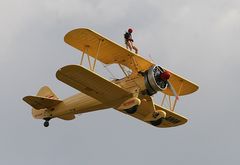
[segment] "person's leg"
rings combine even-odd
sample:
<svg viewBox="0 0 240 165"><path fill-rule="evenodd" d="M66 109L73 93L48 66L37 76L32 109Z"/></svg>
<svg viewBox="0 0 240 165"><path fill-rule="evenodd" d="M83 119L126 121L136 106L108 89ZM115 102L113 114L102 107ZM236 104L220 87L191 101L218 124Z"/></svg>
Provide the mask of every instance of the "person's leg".
<svg viewBox="0 0 240 165"><path fill-rule="evenodd" d="M136 53L137 55L138 51L137 47L134 46L132 42L131 43L132 49L136 50L135 51L135 55Z"/></svg>
<svg viewBox="0 0 240 165"><path fill-rule="evenodd" d="M139 53L138 52L137 46L136 48L133 44L133 42L129 41L131 46L131 50L134 49L135 50L135 54Z"/></svg>
<svg viewBox="0 0 240 165"><path fill-rule="evenodd" d="M132 46L130 41L127 41L126 44L126 48L130 50L131 52L132 50Z"/></svg>

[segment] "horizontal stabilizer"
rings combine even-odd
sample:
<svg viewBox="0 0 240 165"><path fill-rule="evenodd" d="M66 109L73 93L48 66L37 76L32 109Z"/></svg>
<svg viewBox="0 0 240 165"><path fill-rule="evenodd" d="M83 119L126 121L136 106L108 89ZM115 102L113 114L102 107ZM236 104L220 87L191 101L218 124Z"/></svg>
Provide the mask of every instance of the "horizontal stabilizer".
<svg viewBox="0 0 240 165"><path fill-rule="evenodd" d="M44 97L36 96L27 96L23 98L23 100L34 108L38 110L41 109L48 108L56 105L62 102L61 100L53 99Z"/></svg>

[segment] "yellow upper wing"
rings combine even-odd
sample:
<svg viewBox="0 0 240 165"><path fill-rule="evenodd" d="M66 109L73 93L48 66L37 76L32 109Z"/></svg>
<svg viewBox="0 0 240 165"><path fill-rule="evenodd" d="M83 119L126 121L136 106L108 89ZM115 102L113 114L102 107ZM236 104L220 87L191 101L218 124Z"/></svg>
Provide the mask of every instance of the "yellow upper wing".
<svg viewBox="0 0 240 165"><path fill-rule="evenodd" d="M80 28L71 31L66 34L64 38L65 42L77 49L85 52L91 56L106 64L111 64L116 63L121 64L129 68L134 72L145 71L155 64L132 52L119 45L95 32L89 29ZM194 92L198 89L197 85L183 78L172 72L171 71L171 76L169 81L171 82L177 92L179 92L179 95L184 95L189 94ZM174 95L170 89L167 89L162 92L170 95ZM99 53L97 53L98 51L99 49Z"/></svg>
<svg viewBox="0 0 240 165"><path fill-rule="evenodd" d="M93 31L89 29L81 28L70 31L66 34L64 38L64 41L75 48L85 52L91 56L102 62L106 64L111 64L116 63L121 64L128 67L129 68L134 72L143 71L147 70L148 68L154 65L154 64L138 55L130 51L108 39ZM99 49L99 53L97 53L98 51Z"/></svg>
<svg viewBox="0 0 240 165"><path fill-rule="evenodd" d="M185 78L182 77L170 71L170 73L171 75L169 80L172 85L178 94L180 96L190 94L198 90L199 86L190 81ZM170 88L165 89L167 90L161 91L164 93L168 95L172 96L174 95L172 91L171 92Z"/></svg>
<svg viewBox="0 0 240 165"><path fill-rule="evenodd" d="M116 106L121 103L132 97L132 93L130 93L121 88L115 84L111 82L91 71L81 66L77 65L67 65L69 66L65 66L57 71L56 76L59 80L80 91L83 93L88 95L104 103L109 105Z"/></svg>

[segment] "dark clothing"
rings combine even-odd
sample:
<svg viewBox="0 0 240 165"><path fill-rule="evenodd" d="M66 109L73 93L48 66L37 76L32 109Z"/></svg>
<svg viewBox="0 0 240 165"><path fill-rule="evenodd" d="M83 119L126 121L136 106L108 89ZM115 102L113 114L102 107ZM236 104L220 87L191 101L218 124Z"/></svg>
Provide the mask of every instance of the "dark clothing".
<svg viewBox="0 0 240 165"><path fill-rule="evenodd" d="M134 49L136 54L138 53L138 49L133 45L133 41L131 33L132 33L132 29L131 32L129 29L128 32L125 33L124 36L126 47L127 50L128 48L131 52L133 48Z"/></svg>
<svg viewBox="0 0 240 165"><path fill-rule="evenodd" d="M131 33L127 32L124 34L125 42L126 43L129 41L133 42L132 36Z"/></svg>

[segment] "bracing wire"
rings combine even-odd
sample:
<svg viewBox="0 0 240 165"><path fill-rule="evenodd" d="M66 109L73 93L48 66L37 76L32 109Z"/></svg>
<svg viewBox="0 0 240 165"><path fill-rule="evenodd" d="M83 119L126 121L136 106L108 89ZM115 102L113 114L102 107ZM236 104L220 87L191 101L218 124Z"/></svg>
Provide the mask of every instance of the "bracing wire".
<svg viewBox="0 0 240 165"><path fill-rule="evenodd" d="M116 79L116 75L115 77L114 75L110 70L110 68L109 70L107 65L102 63L103 66L106 70L111 76L110 78L112 79Z"/></svg>

